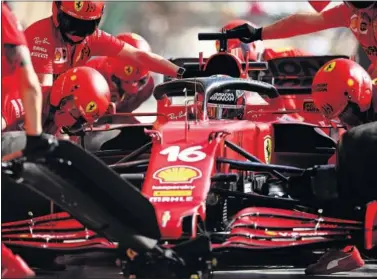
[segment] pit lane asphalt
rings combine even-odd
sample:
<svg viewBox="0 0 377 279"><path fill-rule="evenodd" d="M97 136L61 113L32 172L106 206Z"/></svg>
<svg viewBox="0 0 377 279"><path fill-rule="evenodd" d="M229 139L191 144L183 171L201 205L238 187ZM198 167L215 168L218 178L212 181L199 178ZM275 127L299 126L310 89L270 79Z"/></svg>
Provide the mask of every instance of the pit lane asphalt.
<svg viewBox="0 0 377 279"><path fill-rule="evenodd" d="M214 279L285 279L316 278L313 276L308 276L304 275L304 269L275 267L271 266L256 269L244 268L237 270L221 271L215 272ZM42 279L120 279L124 278L118 268L114 267L72 266L63 271L55 272L42 272L35 278ZM356 271L344 273L340 273L329 276L321 276L321 278L377 278L377 264L367 264L366 266Z"/></svg>

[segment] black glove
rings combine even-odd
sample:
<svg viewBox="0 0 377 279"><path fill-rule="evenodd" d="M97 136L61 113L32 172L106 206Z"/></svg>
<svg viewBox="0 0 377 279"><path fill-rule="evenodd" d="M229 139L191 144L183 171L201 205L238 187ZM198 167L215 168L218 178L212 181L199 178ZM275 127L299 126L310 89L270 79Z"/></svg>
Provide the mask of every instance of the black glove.
<svg viewBox="0 0 377 279"><path fill-rule="evenodd" d="M52 152L58 145L58 142L55 136L43 133L41 135L35 136L27 135L26 144L26 146L23 152L25 156L36 156L41 155Z"/></svg>
<svg viewBox="0 0 377 279"><path fill-rule="evenodd" d="M262 28L256 28L248 24L244 24L229 30L229 33L231 33L238 37L242 42L246 43L250 43L255 41L262 40Z"/></svg>

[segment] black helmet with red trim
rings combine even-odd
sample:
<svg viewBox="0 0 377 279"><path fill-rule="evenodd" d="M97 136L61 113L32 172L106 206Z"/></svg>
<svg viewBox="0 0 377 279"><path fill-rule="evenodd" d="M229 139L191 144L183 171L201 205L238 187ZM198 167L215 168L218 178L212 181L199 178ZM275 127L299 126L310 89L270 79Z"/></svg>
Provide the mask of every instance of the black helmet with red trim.
<svg viewBox="0 0 377 279"><path fill-rule="evenodd" d="M243 119L246 105L245 93L241 90L224 90L221 92L215 92L208 96L207 107L207 111L209 119L229 119L227 120L236 119L240 120ZM224 78L228 76L222 75L216 75L212 77Z"/></svg>

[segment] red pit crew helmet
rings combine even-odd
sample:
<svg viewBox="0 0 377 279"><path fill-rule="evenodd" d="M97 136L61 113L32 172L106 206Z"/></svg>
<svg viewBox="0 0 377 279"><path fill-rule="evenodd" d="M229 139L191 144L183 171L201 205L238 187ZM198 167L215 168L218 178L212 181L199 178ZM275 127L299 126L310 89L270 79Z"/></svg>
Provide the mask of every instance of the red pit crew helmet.
<svg viewBox="0 0 377 279"><path fill-rule="evenodd" d="M106 79L95 69L83 66L71 69L59 76L59 78L55 81L50 94L50 105L55 108L55 122L58 127L69 127L81 128L84 123L92 124L99 118L104 115L109 107L110 101L110 90Z"/></svg>
<svg viewBox="0 0 377 279"><path fill-rule="evenodd" d="M150 77L150 71L146 68L141 68L118 59L109 57L108 59L111 70L115 77L119 79L119 83L118 87L128 94L135 94L144 87L147 83ZM121 40L134 47L147 52L151 52L151 48L148 42L144 38L137 34L133 33L123 33L116 36Z"/></svg>
<svg viewBox="0 0 377 279"><path fill-rule="evenodd" d="M81 42L86 37L94 33L98 26L101 20L105 6L104 2L98 1L54 1L52 5L52 16L54 24L60 31L64 39L73 43Z"/></svg>
<svg viewBox="0 0 377 279"><path fill-rule="evenodd" d="M366 71L358 64L352 60L340 58L332 60L319 69L313 80L312 89L312 97L315 104L322 114L329 119L339 118L348 128L359 125L366 122L368 111L371 107L373 85L370 77Z"/></svg>

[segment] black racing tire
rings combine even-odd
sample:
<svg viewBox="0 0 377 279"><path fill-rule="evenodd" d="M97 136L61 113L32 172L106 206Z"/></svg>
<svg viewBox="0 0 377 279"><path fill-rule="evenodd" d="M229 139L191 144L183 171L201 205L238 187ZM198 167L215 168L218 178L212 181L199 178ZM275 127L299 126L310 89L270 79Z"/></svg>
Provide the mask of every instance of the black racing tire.
<svg viewBox="0 0 377 279"><path fill-rule="evenodd" d="M50 213L50 201L47 200L26 187L15 183L9 184L4 183L2 186L2 223L27 219L31 217L30 213L31 211L34 217L45 215ZM2 156L24 149L26 142L26 136L24 132L15 131L13 132L6 132L1 135L1 146Z"/></svg>
<svg viewBox="0 0 377 279"><path fill-rule="evenodd" d="M370 123L358 126L350 130L343 135L338 146L337 170L338 180L338 188L341 199L352 204L364 204L370 201L377 199L376 170L377 146L377 122Z"/></svg>

